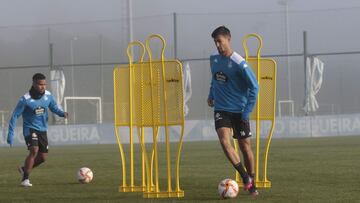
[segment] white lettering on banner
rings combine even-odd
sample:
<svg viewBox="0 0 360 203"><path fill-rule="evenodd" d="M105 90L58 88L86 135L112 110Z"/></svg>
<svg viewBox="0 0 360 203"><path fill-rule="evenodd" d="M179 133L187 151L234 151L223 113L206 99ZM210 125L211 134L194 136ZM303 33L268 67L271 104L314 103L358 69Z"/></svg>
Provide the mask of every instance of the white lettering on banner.
<svg viewBox="0 0 360 203"><path fill-rule="evenodd" d="M329 124L328 120L318 120L318 123L317 121L316 125L319 129L320 134L321 133L325 133L329 132Z"/></svg>
<svg viewBox="0 0 360 203"><path fill-rule="evenodd" d="M338 130L338 124L337 119L333 118L331 119L330 120L330 127L331 125L330 131L333 132L337 132Z"/></svg>
<svg viewBox="0 0 360 203"><path fill-rule="evenodd" d="M360 135L360 114L349 114L345 115L329 115L319 116L287 117L277 118L274 133L274 138L279 137L307 137L314 136L314 137L327 136ZM49 126L48 135L49 141L51 145L83 144L108 143L116 143L116 138L114 132L114 128L112 123L97 125L71 125L67 126L63 125ZM185 132L184 141L210 140L214 140L218 139L215 131L213 118L210 120L187 120L185 126ZM14 133L14 146L24 146L23 130L22 126L19 124ZM271 121L261 121L260 132L262 138L266 138L271 129ZM0 139L0 146L8 146L6 140L8 131L6 127L2 132ZM123 128L122 134L124 143L129 143L128 128ZM171 139L178 139L179 132L175 129L171 131ZM256 128L255 121L251 120L251 130L255 138ZM148 142L152 142L151 136L148 136L144 139ZM151 128L147 128L145 133L152 134ZM165 139L161 139L163 142Z"/></svg>
<svg viewBox="0 0 360 203"><path fill-rule="evenodd" d="M344 118L340 120L343 122L341 122L342 124L340 126L340 132L351 132L351 126L350 128L351 120L347 118Z"/></svg>
<svg viewBox="0 0 360 203"><path fill-rule="evenodd" d="M100 141L100 138L99 133L96 127L95 126L89 127L91 126L87 127L71 127L53 128L49 131L48 136L50 141L53 142L70 142L68 143L77 142L96 142Z"/></svg>
<svg viewBox="0 0 360 203"><path fill-rule="evenodd" d="M356 118L353 124L352 132L353 131L355 131L360 130L360 119L358 118Z"/></svg>
<svg viewBox="0 0 360 203"><path fill-rule="evenodd" d="M276 124L274 132L275 136L287 137L310 136L312 135L317 136L323 136L346 135L356 135L360 134L360 115L353 114L351 115L344 115L343 117L337 116L326 116L304 117L295 117L281 118L276 120ZM271 128L271 121L263 121L261 124L261 136L266 137L269 132ZM252 129L255 133L255 122L252 121L251 124Z"/></svg>

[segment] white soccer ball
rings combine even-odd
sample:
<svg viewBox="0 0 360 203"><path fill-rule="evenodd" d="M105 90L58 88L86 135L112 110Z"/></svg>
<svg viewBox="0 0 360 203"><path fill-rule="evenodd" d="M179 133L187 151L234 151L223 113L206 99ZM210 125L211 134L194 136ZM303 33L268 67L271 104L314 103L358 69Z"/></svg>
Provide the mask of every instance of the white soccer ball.
<svg viewBox="0 0 360 203"><path fill-rule="evenodd" d="M237 182L233 180L228 178L221 181L218 186L218 190L219 194L222 199L235 198L237 195L239 191L239 188Z"/></svg>
<svg viewBox="0 0 360 203"><path fill-rule="evenodd" d="M79 169L77 173L77 178L79 182L84 183L88 183L92 181L93 177L93 173L90 168L85 167L83 167Z"/></svg>

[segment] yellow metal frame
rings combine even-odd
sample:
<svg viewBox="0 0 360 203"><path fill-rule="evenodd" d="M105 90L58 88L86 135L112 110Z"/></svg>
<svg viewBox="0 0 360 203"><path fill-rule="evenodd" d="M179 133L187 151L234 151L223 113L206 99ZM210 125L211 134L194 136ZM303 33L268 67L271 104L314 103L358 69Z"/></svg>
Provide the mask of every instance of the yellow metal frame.
<svg viewBox="0 0 360 203"><path fill-rule="evenodd" d="M149 36L146 40L146 47L149 58L151 72L150 77L153 82L152 65L153 60L152 56L152 52L150 48L150 41L156 38L160 40L162 44L161 54L160 58L162 71L163 92L163 103L165 122L164 129L165 127L165 141L166 149L167 187L166 191L160 191L159 176L158 160L157 139L158 131L160 126L153 126L153 132L155 132L153 135L153 145L155 172L155 185L154 190L148 187L144 194L144 198L159 198L180 197L184 197L184 191L180 189L180 175L179 171L180 165L180 158L182 146L182 142L184 133L184 114L182 114L182 122L178 123L181 127L181 137L180 137L178 149L176 157L176 178L175 176L176 183L176 187L174 192L172 188L171 163L170 146L169 133L168 112L166 111L168 103L167 98L166 78L165 71L165 58L164 56L166 44L165 40L162 36L157 34L154 34ZM148 178L152 179L152 175L153 167L151 167L151 172ZM154 94L152 94L153 106L155 102ZM180 68L182 74L182 69L181 63L178 61ZM151 88L153 91L154 85L151 81ZM182 75L180 74L181 85L182 83ZM155 113L160 114L160 110L159 112L153 112Z"/></svg>
<svg viewBox="0 0 360 203"><path fill-rule="evenodd" d="M264 60L271 61L274 65L274 69L273 78L274 82L273 97L272 116L260 116L262 98L260 96L260 92L258 95L256 106L255 119L256 117L256 142L255 165L255 172L256 174L255 179L257 187L262 188L271 188L271 181L268 180L267 175L268 158L269 154L270 145L274 130L275 126L276 97L276 63L273 59L265 58L261 58L262 39L259 35L255 34L248 34L243 39L243 45L245 53L245 61L253 60L257 60L257 70L256 77L259 84L260 90L261 91L262 82L261 73L261 61ZM259 167L260 165L260 134L261 120L266 120L271 121L271 127L267 137L264 154L263 161L263 167L262 180L259 175L260 173ZM252 37L256 38L258 41L258 46L257 51L255 57L250 57L248 51L247 40ZM242 181L240 181L240 177L238 172L236 172L236 181L242 185ZM238 153L239 147L235 139L234 142L235 149Z"/></svg>
<svg viewBox="0 0 360 203"><path fill-rule="evenodd" d="M119 188L119 192L144 192L143 198L157 198L184 197L184 191L180 189L180 158L184 133L184 124L183 103L182 101L180 109L182 109L181 117L179 122L168 122L168 103L167 92L175 90L168 90L166 86L166 63L175 63L180 70L179 78L182 85L182 67L180 62L176 60L165 60L164 56L166 44L165 40L161 35L153 34L146 38L145 46L139 41L132 42L128 45L127 52L129 60L129 120L128 124L130 136L129 142L130 148L130 185L127 185L126 176L126 164L125 155L118 130L118 126L125 126L120 121L117 109L118 99L119 95L116 91L116 70L122 67L114 68L114 94L115 130L118 143L122 166L122 184ZM158 142L159 127L165 127L165 133L167 184L166 190L161 190L159 179ZM140 186L135 186L134 169L133 127L138 127L138 135L142 152L142 181ZM170 149L169 126L177 126L181 126L181 133L177 150L175 165L176 174L175 175L175 191L172 186L171 158ZM150 69L151 103L152 108L151 115L145 115L143 106L144 100L144 91L143 66L149 66ZM134 101L134 92L133 81L135 81L134 74L134 67L139 64L141 68L141 101ZM162 44L161 54L159 60L153 60L152 53L150 46L150 41L154 39L159 39ZM144 140L145 132L144 127L152 127L152 141L151 160L149 160L147 151ZM131 47L137 45L141 47L141 56L138 63L133 64L133 57L131 54ZM134 124L133 117L134 102L137 104L135 108L141 109L141 121ZM153 64L161 63L161 75L154 75ZM145 116L152 118L152 125L145 125L143 120ZM150 59L144 63L145 48ZM159 91L161 85L163 87L161 96L154 93ZM183 88L179 94L183 99ZM160 81L162 84L154 84L154 81ZM162 115L165 122L159 122Z"/></svg>
<svg viewBox="0 0 360 203"><path fill-rule="evenodd" d="M145 48L143 44L139 41L133 41L128 45L127 49L127 53L129 61L129 76L130 80L129 87L129 103L130 107L129 110L130 120L128 125L130 132L129 142L130 148L130 185L127 184L126 169L126 164L124 151L121 142L119 130L119 126L115 124L115 133L117 138L122 165L122 184L119 188L119 191L124 192L135 192L144 191L146 186L145 179L145 153L142 153L142 183L140 186L136 186L134 182L135 182L134 171L134 158L133 153L134 155L133 131L133 117L132 119L133 111L133 105L132 107L133 101L132 87L133 69L133 58L131 54L131 48L137 44L141 49L139 62L142 63L145 55ZM115 89L115 81L116 83L115 74L115 68L113 75L114 87L114 113L115 123L117 123L118 118L116 106L117 102L117 96ZM138 139L143 146L144 140L144 128L138 128Z"/></svg>

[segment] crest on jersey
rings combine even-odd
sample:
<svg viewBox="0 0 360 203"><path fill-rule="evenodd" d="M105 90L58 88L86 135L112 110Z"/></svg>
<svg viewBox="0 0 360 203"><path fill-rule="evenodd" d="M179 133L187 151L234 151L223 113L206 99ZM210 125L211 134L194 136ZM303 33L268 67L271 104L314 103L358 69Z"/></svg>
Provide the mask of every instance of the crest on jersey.
<svg viewBox="0 0 360 203"><path fill-rule="evenodd" d="M45 108L40 106L39 106L34 110L34 114L37 116L40 116L44 114L45 112Z"/></svg>
<svg viewBox="0 0 360 203"><path fill-rule="evenodd" d="M214 76L216 81L223 82L223 83L227 82L228 78L226 74L222 72L216 72Z"/></svg>

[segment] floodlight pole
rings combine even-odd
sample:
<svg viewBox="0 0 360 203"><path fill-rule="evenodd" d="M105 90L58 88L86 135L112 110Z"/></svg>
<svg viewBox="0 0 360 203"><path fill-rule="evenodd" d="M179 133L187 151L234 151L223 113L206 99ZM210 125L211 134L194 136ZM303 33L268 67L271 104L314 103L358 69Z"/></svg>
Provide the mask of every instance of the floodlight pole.
<svg viewBox="0 0 360 203"><path fill-rule="evenodd" d="M134 40L133 37L133 13L132 0L128 0L128 26L129 42L130 43ZM134 51L132 48L131 51L132 56L134 55Z"/></svg>
<svg viewBox="0 0 360 203"><path fill-rule="evenodd" d="M307 47L307 32L305 31L303 31L303 47L304 51L303 49L304 61L304 76L305 80L304 81L305 93L304 100L304 104L306 104L307 90L307 61L308 54ZM306 117L308 114L308 113L306 110L305 113Z"/></svg>
<svg viewBox="0 0 360 203"><path fill-rule="evenodd" d="M78 38L76 36L74 37L70 40L70 53L71 69L71 76L72 92L72 96L75 96L75 89L74 80L75 82L74 75L74 50L73 46L74 40L75 42ZM75 118L75 104L73 101L72 106L73 104L72 109L73 121L75 125L76 116Z"/></svg>
<svg viewBox="0 0 360 203"><path fill-rule="evenodd" d="M53 48L53 44L51 43L49 43L49 66L50 70L53 70L54 68L54 61Z"/></svg>
<svg viewBox="0 0 360 203"><path fill-rule="evenodd" d="M51 76L51 71L54 70L54 62L53 58L54 60L53 51L53 45L54 44L50 43L50 34L48 35L49 39L48 37L49 41L49 64L50 74ZM54 114L53 113L52 119L53 117L53 122L57 123L56 122L56 118ZM49 27L49 31L50 33L50 29Z"/></svg>
<svg viewBox="0 0 360 203"><path fill-rule="evenodd" d="M173 38L174 42L174 58L177 59L177 14L175 11L173 14L173 30L174 36L173 34L174 40Z"/></svg>
<svg viewBox="0 0 360 203"><path fill-rule="evenodd" d="M284 6L285 10L285 21L286 47L286 52L289 56L290 48L290 33L289 28L290 30L289 15L289 1L292 1L290 0L279 0L278 3L280 5ZM288 100L292 100L291 87L291 68L290 57L287 57L287 76L288 94Z"/></svg>
<svg viewBox="0 0 360 203"><path fill-rule="evenodd" d="M103 76L104 78L103 71L103 54L104 56L103 51L103 36L101 33L99 36L100 40L99 38L100 58L100 76L101 84L100 82L101 99L104 99L104 95L103 91L104 85L104 81ZM102 109L102 106L101 107Z"/></svg>

